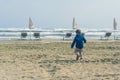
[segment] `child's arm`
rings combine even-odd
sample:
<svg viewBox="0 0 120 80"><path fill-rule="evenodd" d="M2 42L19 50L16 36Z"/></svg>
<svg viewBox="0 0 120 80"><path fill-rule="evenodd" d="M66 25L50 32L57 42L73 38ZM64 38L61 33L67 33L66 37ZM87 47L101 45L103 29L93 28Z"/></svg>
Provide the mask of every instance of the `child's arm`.
<svg viewBox="0 0 120 80"><path fill-rule="evenodd" d="M71 45L71 48L73 48L75 44L75 37Z"/></svg>
<svg viewBox="0 0 120 80"><path fill-rule="evenodd" d="M83 37L84 43L86 43L86 41L85 37Z"/></svg>

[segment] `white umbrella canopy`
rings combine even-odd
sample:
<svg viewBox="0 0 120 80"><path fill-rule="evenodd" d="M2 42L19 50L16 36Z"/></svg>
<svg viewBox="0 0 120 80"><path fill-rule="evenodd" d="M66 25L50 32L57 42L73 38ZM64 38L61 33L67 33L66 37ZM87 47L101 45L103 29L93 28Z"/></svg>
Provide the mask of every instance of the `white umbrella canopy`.
<svg viewBox="0 0 120 80"><path fill-rule="evenodd" d="M116 39L117 35L117 31L116 33L117 27L117 23L115 18L114 17L113 23L114 35L114 39Z"/></svg>
<svg viewBox="0 0 120 80"><path fill-rule="evenodd" d="M77 23L75 19L76 18L73 18L73 22L72 27L73 29L77 29Z"/></svg>
<svg viewBox="0 0 120 80"><path fill-rule="evenodd" d="M29 29L34 29L35 27L31 18L29 16Z"/></svg>
<svg viewBox="0 0 120 80"><path fill-rule="evenodd" d="M113 21L113 26L114 30L117 30L117 23L115 19L115 17Z"/></svg>

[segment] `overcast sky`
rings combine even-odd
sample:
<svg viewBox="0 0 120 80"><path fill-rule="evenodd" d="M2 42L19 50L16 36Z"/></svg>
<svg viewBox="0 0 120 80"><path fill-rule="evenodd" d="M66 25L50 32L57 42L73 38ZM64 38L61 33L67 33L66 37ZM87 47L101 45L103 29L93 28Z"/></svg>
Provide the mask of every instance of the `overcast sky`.
<svg viewBox="0 0 120 80"><path fill-rule="evenodd" d="M21 28L19 27L27 28L28 26L28 21L29 17L31 17L35 25L35 26L40 27L63 27L71 27L72 25L72 20L74 16L78 24L79 28L94 28L101 29L106 28L113 29L113 18L116 18L116 20L119 28L120 24L120 0L0 0L0 28L4 27L16 28Z"/></svg>

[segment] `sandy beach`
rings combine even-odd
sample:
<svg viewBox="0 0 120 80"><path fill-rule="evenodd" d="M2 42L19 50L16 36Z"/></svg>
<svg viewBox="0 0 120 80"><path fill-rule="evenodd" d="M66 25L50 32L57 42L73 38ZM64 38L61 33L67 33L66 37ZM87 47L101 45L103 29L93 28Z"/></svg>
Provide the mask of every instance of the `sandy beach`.
<svg viewBox="0 0 120 80"><path fill-rule="evenodd" d="M39 41L1 41L0 44L0 80L120 80L120 42L119 40L113 41L106 40L100 41L101 40L96 41L92 40L87 42L85 45L84 53L84 57L83 61L78 60L78 61L75 60L75 56L73 52L75 50L70 48L71 42L72 41L56 41L43 40Z"/></svg>

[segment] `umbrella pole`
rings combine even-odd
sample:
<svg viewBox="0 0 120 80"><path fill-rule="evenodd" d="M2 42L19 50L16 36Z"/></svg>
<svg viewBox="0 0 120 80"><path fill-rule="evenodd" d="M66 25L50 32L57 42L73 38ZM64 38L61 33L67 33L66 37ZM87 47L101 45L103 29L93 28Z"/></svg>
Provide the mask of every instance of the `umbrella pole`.
<svg viewBox="0 0 120 80"><path fill-rule="evenodd" d="M115 30L114 31L114 41L116 39Z"/></svg>
<svg viewBox="0 0 120 80"><path fill-rule="evenodd" d="M30 30L30 41L31 39L31 28Z"/></svg>

